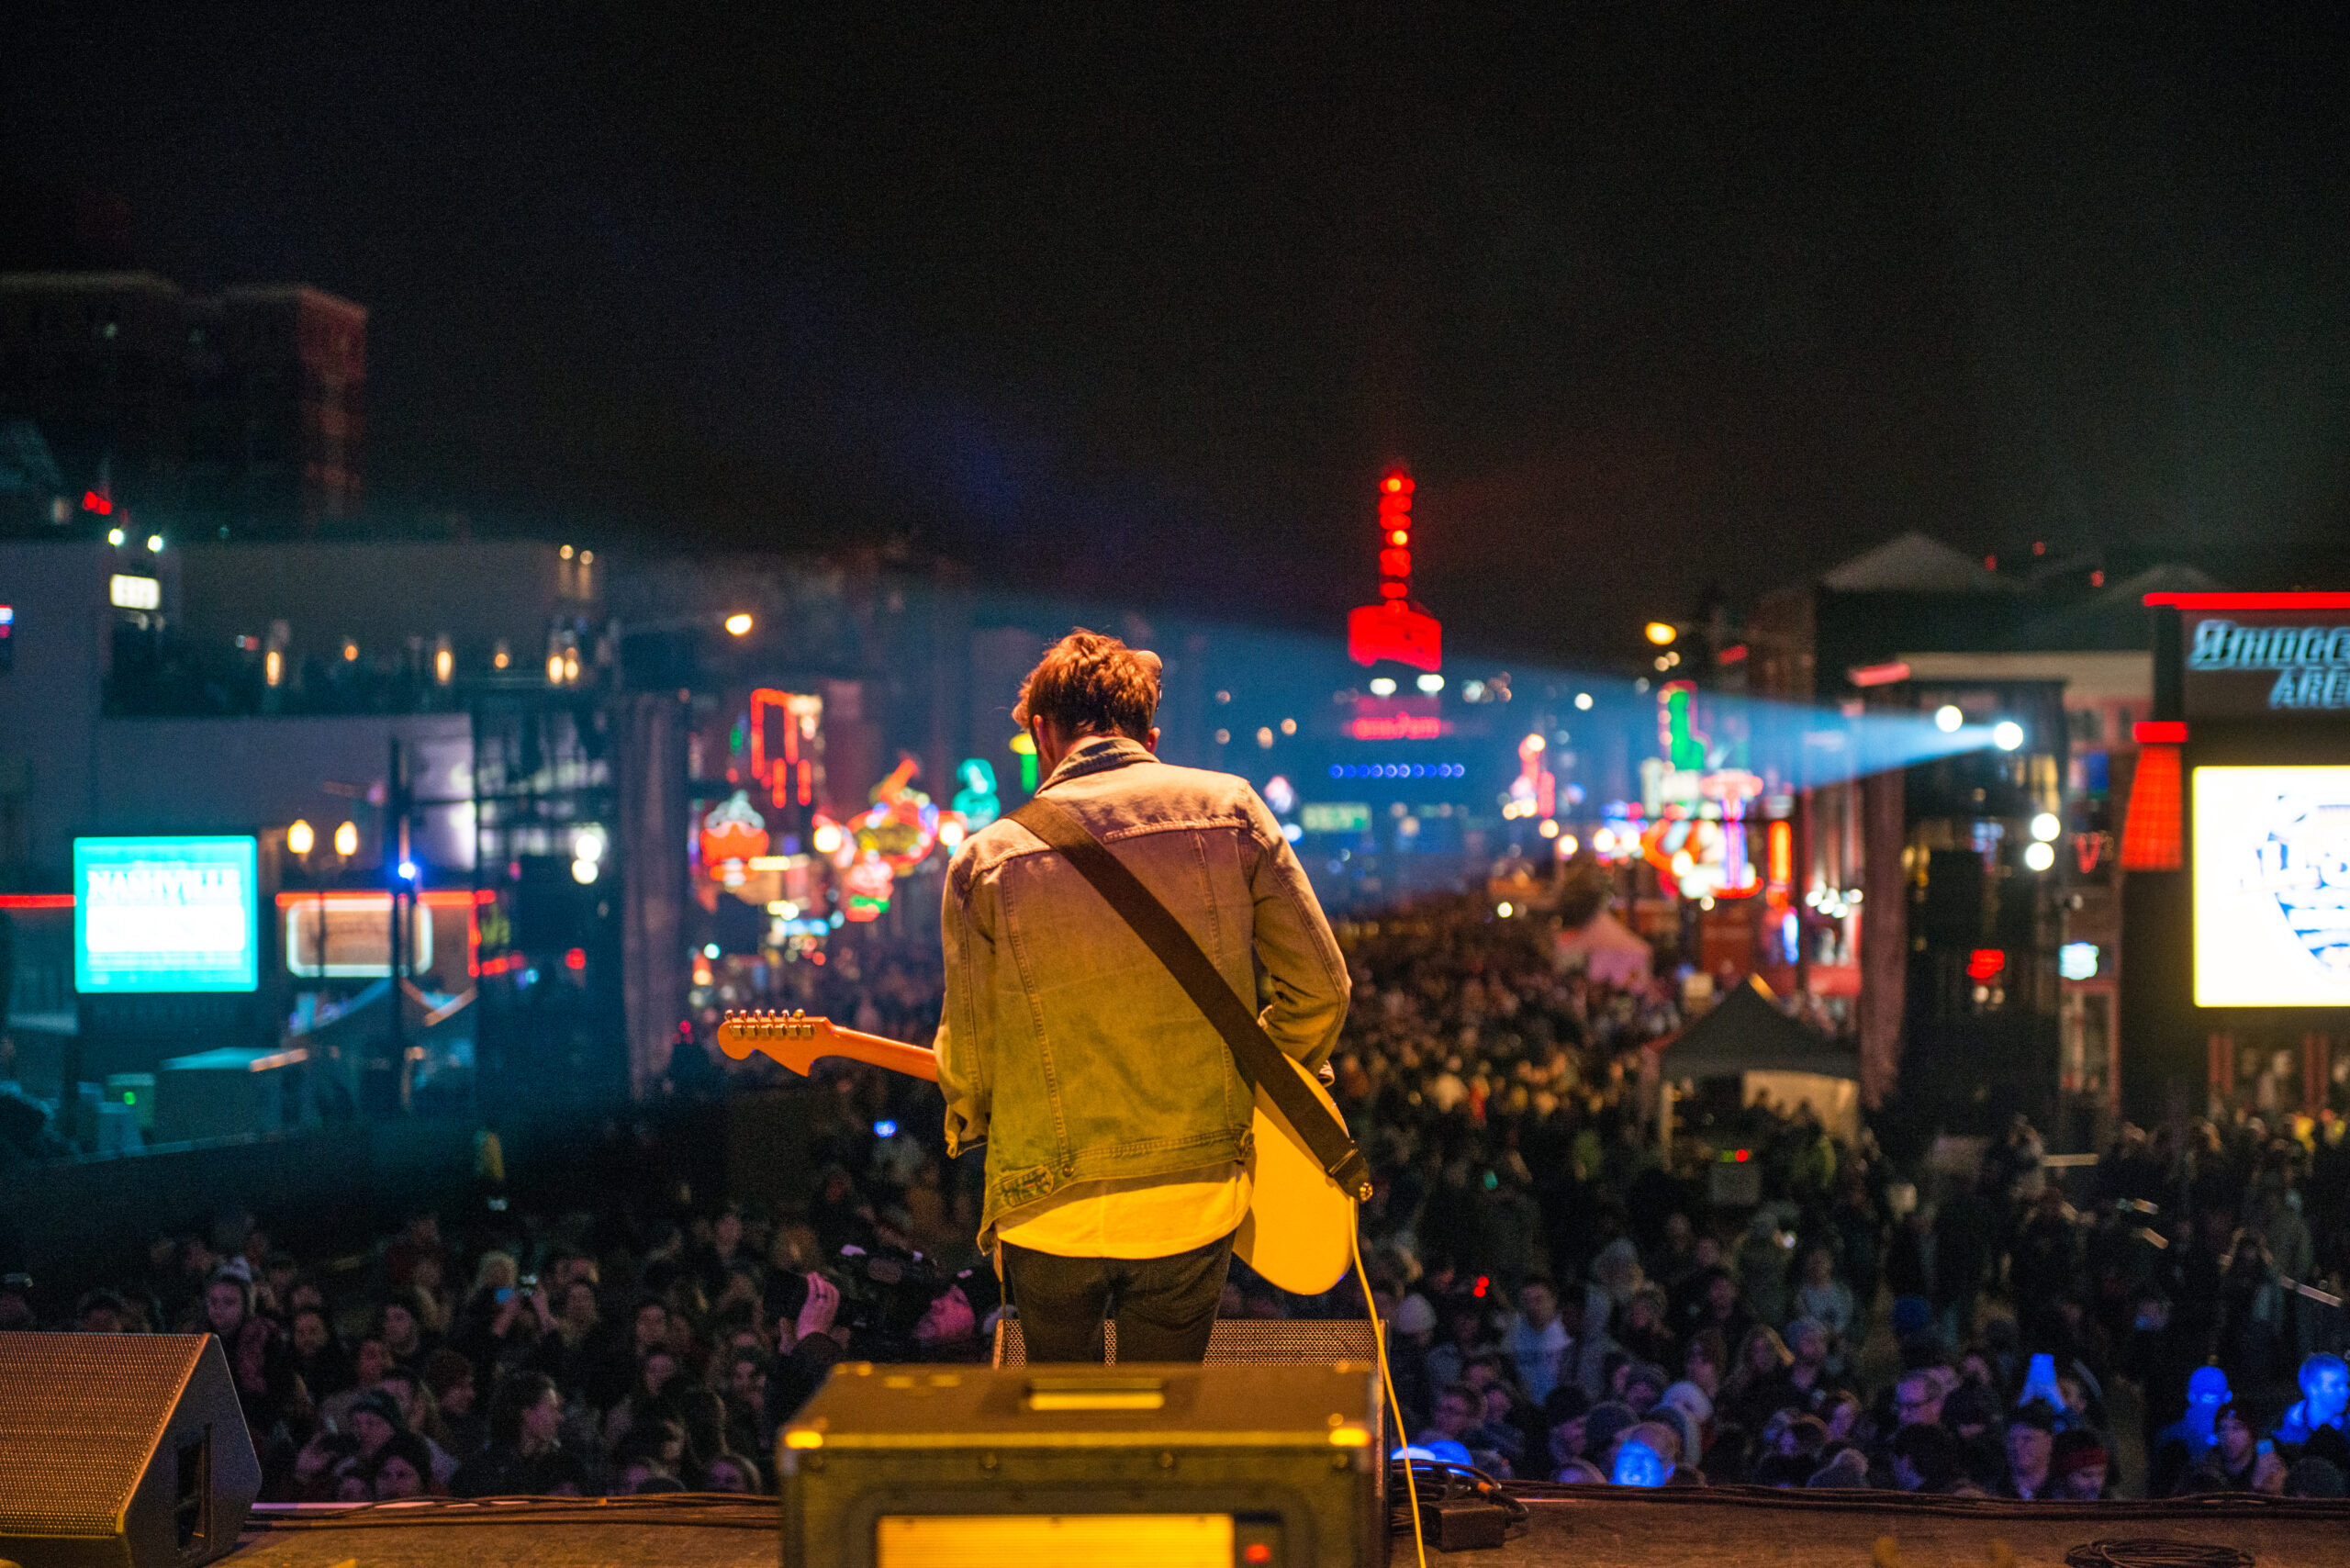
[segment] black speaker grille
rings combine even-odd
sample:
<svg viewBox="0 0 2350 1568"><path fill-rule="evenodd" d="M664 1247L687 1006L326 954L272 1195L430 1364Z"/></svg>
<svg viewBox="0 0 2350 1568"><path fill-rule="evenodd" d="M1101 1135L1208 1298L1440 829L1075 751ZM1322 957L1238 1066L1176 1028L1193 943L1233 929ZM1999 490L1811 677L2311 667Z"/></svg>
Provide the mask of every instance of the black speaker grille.
<svg viewBox="0 0 2350 1568"><path fill-rule="evenodd" d="M0 1333L0 1533L112 1536L205 1344L203 1337Z"/></svg>

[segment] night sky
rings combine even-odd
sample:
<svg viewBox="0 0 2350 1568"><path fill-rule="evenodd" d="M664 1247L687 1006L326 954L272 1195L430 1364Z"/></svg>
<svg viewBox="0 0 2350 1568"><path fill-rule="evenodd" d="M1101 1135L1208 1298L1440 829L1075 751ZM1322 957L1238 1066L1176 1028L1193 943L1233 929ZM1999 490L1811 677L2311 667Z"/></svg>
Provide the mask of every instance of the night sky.
<svg viewBox="0 0 2350 1568"><path fill-rule="evenodd" d="M484 529L528 527L601 539L792 545L898 537L969 562L986 582L1123 595L1323 629L1372 593L1372 481L1386 460L1408 460L1419 481L1421 593L1458 641L1557 658L1621 655L1639 618L1684 610L1708 580L1742 599L1911 527L1975 552L2091 545L2201 555L2350 538L2350 71L2340 6L2006 7L1562 5L1523 28L1389 19L1338 6L1163 10L1146 27L1088 6L941 24L944 7L576 6L425 7L19 5L0 53L0 179L9 261L128 260L192 286L306 280L371 307L368 480L377 506L462 508ZM54 218L83 190L121 197L128 234L74 241Z"/></svg>

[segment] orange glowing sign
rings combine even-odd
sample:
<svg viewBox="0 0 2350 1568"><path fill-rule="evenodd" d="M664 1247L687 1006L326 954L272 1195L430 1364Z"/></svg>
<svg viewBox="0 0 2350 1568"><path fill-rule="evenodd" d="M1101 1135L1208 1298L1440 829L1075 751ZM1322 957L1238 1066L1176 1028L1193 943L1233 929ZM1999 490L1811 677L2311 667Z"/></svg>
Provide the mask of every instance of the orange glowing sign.
<svg viewBox="0 0 2350 1568"><path fill-rule="evenodd" d="M699 828L699 842L703 866L711 875L722 875L730 864L739 877L744 863L767 852L769 841L764 819L748 802L746 792L738 790L727 801L715 807L705 816Z"/></svg>

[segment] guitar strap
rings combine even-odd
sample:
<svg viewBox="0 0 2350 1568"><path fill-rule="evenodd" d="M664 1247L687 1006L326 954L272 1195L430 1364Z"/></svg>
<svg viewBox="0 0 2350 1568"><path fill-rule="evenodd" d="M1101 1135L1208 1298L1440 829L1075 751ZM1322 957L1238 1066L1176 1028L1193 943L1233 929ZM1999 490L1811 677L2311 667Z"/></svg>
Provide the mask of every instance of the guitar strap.
<svg viewBox="0 0 2350 1568"><path fill-rule="evenodd" d="M1059 805L1039 795L1008 815L1067 858L1153 953L1225 1039L1245 1081L1266 1092L1281 1117L1306 1145L1327 1175L1343 1191L1366 1198L1371 1191L1369 1165L1342 1124L1304 1083L1250 1010L1179 920L1081 822Z"/></svg>

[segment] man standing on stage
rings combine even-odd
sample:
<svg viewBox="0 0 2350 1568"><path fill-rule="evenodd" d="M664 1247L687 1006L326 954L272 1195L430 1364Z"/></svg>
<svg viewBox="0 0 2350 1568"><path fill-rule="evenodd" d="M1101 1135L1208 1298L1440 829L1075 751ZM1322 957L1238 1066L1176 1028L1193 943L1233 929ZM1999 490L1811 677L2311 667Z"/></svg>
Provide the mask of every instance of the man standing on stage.
<svg viewBox="0 0 2350 1568"><path fill-rule="evenodd" d="M980 1247L996 1249L1032 1361L1101 1361L1104 1316L1116 1322L1120 1361L1202 1360L1250 1191L1244 1167L1254 1099L1224 1039L1153 953L1065 857L1008 818L979 832L954 857L942 903L947 1001L937 1043L949 1150L988 1140ZM1077 817L1176 916L1241 997L1262 1001L1261 1024L1281 1050L1308 1068L1322 1067L1345 1017L1349 980L1339 950L1299 863L1272 813L1242 778L1158 761L1158 658L1082 630L1057 644L1025 679L1013 716L1034 740L1044 778L1038 792Z"/></svg>

